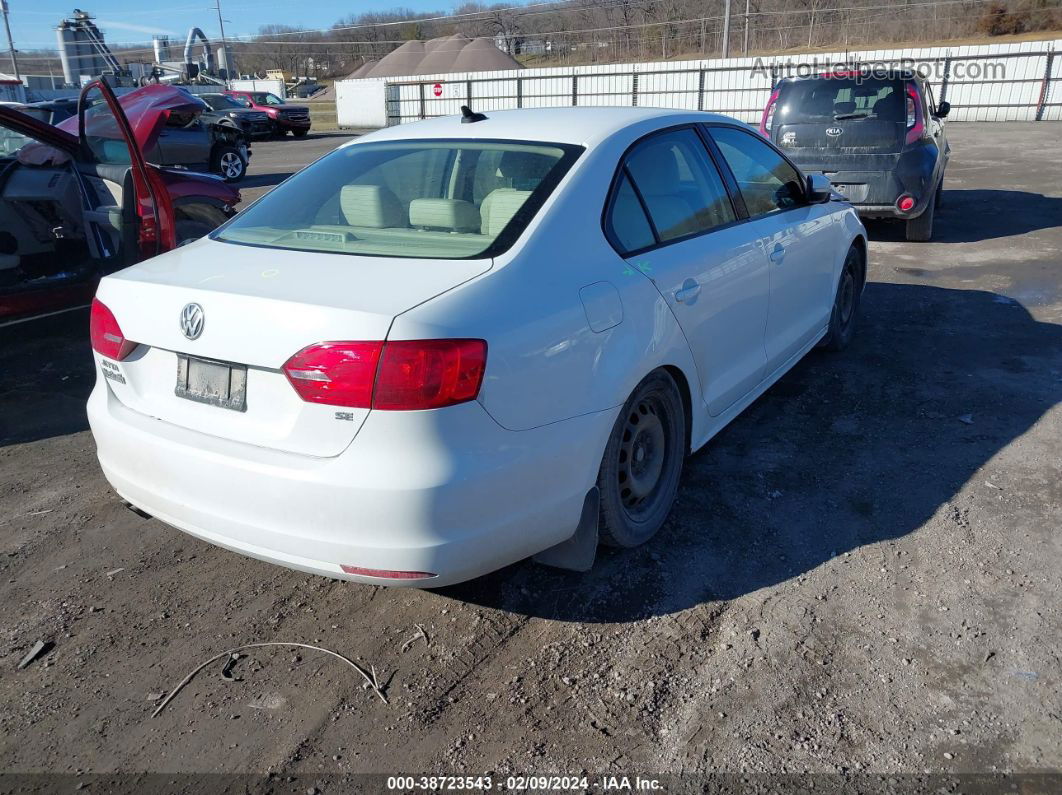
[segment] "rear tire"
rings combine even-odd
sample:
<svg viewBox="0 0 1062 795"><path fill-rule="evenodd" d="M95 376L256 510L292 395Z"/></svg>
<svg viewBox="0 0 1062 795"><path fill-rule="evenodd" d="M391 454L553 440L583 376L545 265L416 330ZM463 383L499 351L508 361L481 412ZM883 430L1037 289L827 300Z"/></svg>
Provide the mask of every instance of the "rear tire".
<svg viewBox="0 0 1062 795"><path fill-rule="evenodd" d="M189 244L209 234L215 227L203 221L187 219L180 219L175 223L177 247L181 247Z"/></svg>
<svg viewBox="0 0 1062 795"><path fill-rule="evenodd" d="M940 186L938 186L935 195L929 202L921 215L906 222L906 240L914 242L928 242L932 236L937 199L940 192Z"/></svg>
<svg viewBox="0 0 1062 795"><path fill-rule="evenodd" d="M175 226L177 247L181 247L207 235L227 220L228 216L221 210L209 204L194 202L176 205L175 210L177 216Z"/></svg>
<svg viewBox="0 0 1062 795"><path fill-rule="evenodd" d="M658 370L646 377L634 391L621 410L608 441L599 472L598 483L600 494L600 540L607 545L628 548L643 544L655 535L669 515L677 493L686 449L686 421L683 401L674 380L666 371Z"/></svg>
<svg viewBox="0 0 1062 795"><path fill-rule="evenodd" d="M838 285L827 334L819 346L836 353L846 349L854 336L855 322L863 285L863 259L860 251L854 244L847 253Z"/></svg>

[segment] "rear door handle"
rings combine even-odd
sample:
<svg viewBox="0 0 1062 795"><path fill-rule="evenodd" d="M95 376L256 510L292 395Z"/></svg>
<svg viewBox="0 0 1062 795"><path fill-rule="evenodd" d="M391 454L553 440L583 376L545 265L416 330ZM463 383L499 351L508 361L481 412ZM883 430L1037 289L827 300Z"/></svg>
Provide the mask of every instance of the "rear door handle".
<svg viewBox="0 0 1062 795"><path fill-rule="evenodd" d="M785 248L779 243L777 243L769 255L770 259L777 264L781 264L785 255Z"/></svg>
<svg viewBox="0 0 1062 795"><path fill-rule="evenodd" d="M686 279L681 288L674 293L675 301L681 303L691 301L696 298L700 291L700 286L694 279Z"/></svg>

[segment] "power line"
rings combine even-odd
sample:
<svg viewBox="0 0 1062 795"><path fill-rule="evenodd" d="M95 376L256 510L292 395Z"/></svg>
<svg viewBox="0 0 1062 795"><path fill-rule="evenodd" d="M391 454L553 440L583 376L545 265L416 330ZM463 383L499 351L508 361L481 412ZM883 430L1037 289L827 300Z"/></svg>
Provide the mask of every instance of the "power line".
<svg viewBox="0 0 1062 795"><path fill-rule="evenodd" d="M265 39L262 35L285 36L324 34L348 30L452 19L459 17L481 16L483 11L460 15L424 18L349 26L228 37L228 41L238 41L243 48L284 46L302 50L314 47L399 45L407 43L407 39L347 40L329 39L312 41L285 39ZM725 19L720 14L679 20L663 19L633 24L574 29L568 28L550 31L529 31L520 35L525 38L530 37L557 36L564 37L590 33L642 30L650 28L673 27L719 21ZM859 20L847 20L846 24L864 25L870 20L895 15L896 9L882 9L880 5L874 6L861 5L832 8L818 8L815 13L838 12L874 12ZM934 0L930 2L920 2L907 6L908 10L929 9L940 6L965 5L968 0ZM750 16L802 15L812 13L807 9L794 9L787 11L769 11L751 12ZM111 43L112 48L122 48L117 54L126 57L140 53L154 52L152 47L124 48L121 43ZM595 10L620 4L625 0L612 0L608 3L596 4L593 8L569 7L557 10L576 11ZM697 31L686 33L670 34L657 37L643 37L643 40L656 41L669 37L697 37ZM1059 10L1062 4L1034 9L1024 9L1023 13L1047 13ZM793 24L773 27L756 27L755 31L760 33L791 29ZM937 17L938 21L967 18L968 13ZM39 56L22 59L40 61L53 60L58 56ZM537 3L527 7L556 5L552 3ZM447 45L443 44L435 51L444 52ZM524 7L516 6L498 10L503 11ZM713 35L718 31L713 28Z"/></svg>

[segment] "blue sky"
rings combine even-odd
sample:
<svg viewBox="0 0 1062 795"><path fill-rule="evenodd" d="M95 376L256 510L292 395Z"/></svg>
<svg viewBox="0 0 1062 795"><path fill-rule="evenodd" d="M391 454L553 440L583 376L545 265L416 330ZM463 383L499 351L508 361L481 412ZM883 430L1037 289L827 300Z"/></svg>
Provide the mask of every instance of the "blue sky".
<svg viewBox="0 0 1062 795"><path fill-rule="evenodd" d="M212 0L169 0L170 9L155 0L71 0L9 0L11 28L16 47L21 51L55 46L54 26L77 6L92 14L110 43L150 41L151 33L169 33L171 37L184 40L191 25L199 26L210 39L218 35L217 15ZM308 2L265 0L256 3L251 0L222 0L226 32L228 36L253 34L263 24L282 24L312 28L327 27L344 16L369 11L388 10L397 6L414 10L451 10L457 3L452 0L399 0L395 2L344 2L340 0L315 0ZM6 42L0 27L0 70L9 70ZM26 62L22 71L33 73L33 63Z"/></svg>

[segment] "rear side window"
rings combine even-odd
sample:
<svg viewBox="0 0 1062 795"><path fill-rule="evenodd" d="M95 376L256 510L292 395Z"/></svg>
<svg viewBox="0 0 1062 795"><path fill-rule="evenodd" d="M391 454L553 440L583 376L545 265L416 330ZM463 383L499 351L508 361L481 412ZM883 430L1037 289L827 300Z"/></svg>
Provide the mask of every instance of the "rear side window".
<svg viewBox="0 0 1062 795"><path fill-rule="evenodd" d="M837 77L796 80L781 84L776 109L775 122L781 124L826 123L848 119L871 118L894 122L903 122L905 118L905 103L903 80L861 77Z"/></svg>
<svg viewBox="0 0 1062 795"><path fill-rule="evenodd" d="M710 132L727 164L735 177L749 216L753 218L773 212L786 210L803 203L804 192L800 175L781 155L757 136L732 127L712 127Z"/></svg>
<svg viewBox="0 0 1062 795"><path fill-rule="evenodd" d="M693 129L680 129L655 135L639 143L629 155L625 165L625 178L618 184L609 225L613 231L613 240L625 251L636 250L626 244L645 240L645 228L637 221L638 215L631 196L638 199L653 236L653 243L665 243L708 231L735 220L735 214L726 189L699 136Z"/></svg>
<svg viewBox="0 0 1062 795"><path fill-rule="evenodd" d="M632 187L625 170L618 181L607 225L609 235L623 254L651 247L657 243L640 200Z"/></svg>

